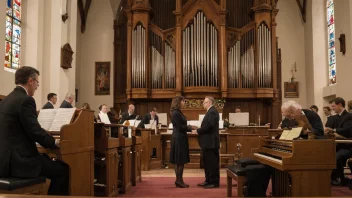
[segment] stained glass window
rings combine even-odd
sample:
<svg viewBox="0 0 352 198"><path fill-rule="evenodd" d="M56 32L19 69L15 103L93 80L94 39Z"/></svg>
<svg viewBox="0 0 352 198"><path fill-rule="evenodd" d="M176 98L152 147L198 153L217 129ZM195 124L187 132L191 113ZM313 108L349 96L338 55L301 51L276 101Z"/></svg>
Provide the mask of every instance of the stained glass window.
<svg viewBox="0 0 352 198"><path fill-rule="evenodd" d="M327 0L327 16L328 44L328 54L329 62L328 60L329 66L329 85L335 84L336 82L336 59L335 40L335 30L334 11L334 0Z"/></svg>
<svg viewBox="0 0 352 198"><path fill-rule="evenodd" d="M5 45L5 60L4 64L5 70L13 70L11 71L18 69L20 65L20 57L21 35L21 0L6 0L6 22Z"/></svg>

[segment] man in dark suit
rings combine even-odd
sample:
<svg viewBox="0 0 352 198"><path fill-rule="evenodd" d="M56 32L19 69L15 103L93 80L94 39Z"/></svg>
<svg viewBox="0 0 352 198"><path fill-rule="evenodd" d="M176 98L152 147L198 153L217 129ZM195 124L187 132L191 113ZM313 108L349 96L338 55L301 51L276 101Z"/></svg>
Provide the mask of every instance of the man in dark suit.
<svg viewBox="0 0 352 198"><path fill-rule="evenodd" d="M56 104L57 100L57 94L53 93L49 93L47 96L47 98L48 102L44 105L42 109L54 109L54 105Z"/></svg>
<svg viewBox="0 0 352 198"><path fill-rule="evenodd" d="M65 99L60 106L60 108L73 108L72 104L74 100L74 95L70 93L68 93L65 98Z"/></svg>
<svg viewBox="0 0 352 198"><path fill-rule="evenodd" d="M218 188L220 180L219 159L219 150L220 146L219 141L219 114L217 110L214 106L214 97L206 96L203 102L203 106L207 111L204 117L200 128L192 132L198 134L198 141L201 148L201 151L205 173L205 182L199 184L197 185L206 188Z"/></svg>
<svg viewBox="0 0 352 198"><path fill-rule="evenodd" d="M338 139L352 138L352 114L347 112L345 108L345 101L342 97L338 97L333 100L331 107L336 112L337 120L335 124L335 128L328 128L330 127L325 128L325 133L332 134ZM332 185L343 185L347 184L347 180L344 176L344 167L348 159L352 157L352 144L336 144L336 169L332 173L331 177L332 181Z"/></svg>
<svg viewBox="0 0 352 198"><path fill-rule="evenodd" d="M48 192L49 195L68 195L69 166L60 161L52 161L49 157L39 154L36 146L36 142L47 148L55 148L59 145L59 141L55 139L42 128L38 122L37 118L36 105L33 95L39 85L38 79L39 73L37 70L31 67L23 66L16 71L15 78L16 87L0 104L0 177L8 177L31 178L40 176L44 176L51 180L50 186Z"/></svg>
<svg viewBox="0 0 352 198"><path fill-rule="evenodd" d="M286 101L282 106L281 111L282 109L282 115L286 118L282 121L281 128L288 128L297 127L299 122L299 120L294 120L299 117L304 115L307 119L309 123L312 127L311 131L317 136L324 136L324 130L322 122L319 116L316 112L306 109L302 109L301 105L294 101ZM302 136L303 138L307 137L308 132L309 131L306 130L302 131Z"/></svg>
<svg viewBox="0 0 352 198"><path fill-rule="evenodd" d="M325 126L326 127L331 128L335 128L335 124L337 123L338 117L337 115L333 115L331 114L331 110L329 106L324 106L326 107L323 107L324 114L327 116L327 120Z"/></svg>
<svg viewBox="0 0 352 198"><path fill-rule="evenodd" d="M121 120L120 119L120 124L122 124L127 120L131 120L136 119L136 116L134 112L135 110L135 106L132 104L130 104L127 112L122 113Z"/></svg>
<svg viewBox="0 0 352 198"><path fill-rule="evenodd" d="M142 121L138 124L138 128L145 128L144 124L150 124L150 121L153 120L152 123L156 122L156 127L159 123L159 120L157 114L157 109L158 108L155 107L151 108L149 113L145 115Z"/></svg>

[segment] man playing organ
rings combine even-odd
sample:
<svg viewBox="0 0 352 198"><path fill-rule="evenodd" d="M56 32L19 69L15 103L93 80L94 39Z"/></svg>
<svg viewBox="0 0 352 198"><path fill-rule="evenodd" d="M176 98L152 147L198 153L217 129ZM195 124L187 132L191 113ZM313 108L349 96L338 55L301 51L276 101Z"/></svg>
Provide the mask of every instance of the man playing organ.
<svg viewBox="0 0 352 198"><path fill-rule="evenodd" d="M313 132L315 136L323 136L324 134L324 130L322 122L318 114L313 111L306 109L302 109L301 105L294 101L288 101L283 104L281 108L282 112L282 114L285 118L283 120L281 124L281 128L305 127L303 131L301 136L305 138L307 137L308 130L307 129L310 128L311 132ZM307 126L308 123L311 126Z"/></svg>

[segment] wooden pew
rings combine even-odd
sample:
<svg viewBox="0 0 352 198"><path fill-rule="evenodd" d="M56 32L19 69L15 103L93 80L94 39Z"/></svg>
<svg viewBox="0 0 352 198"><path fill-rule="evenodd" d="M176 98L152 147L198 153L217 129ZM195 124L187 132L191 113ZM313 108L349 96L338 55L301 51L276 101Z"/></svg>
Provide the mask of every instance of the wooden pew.
<svg viewBox="0 0 352 198"><path fill-rule="evenodd" d="M142 138L139 136L135 136L137 135L133 134L132 139L132 165L131 180L132 186L136 186L136 182L142 180L141 169L142 150ZM134 130L135 132L135 129Z"/></svg>
<svg viewBox="0 0 352 198"><path fill-rule="evenodd" d="M143 153L142 158L142 162L141 166L142 170L147 171L151 169L155 169L163 167L162 166L162 160L163 152L161 139L161 135L156 133L154 129L137 129L140 130L142 141L142 151ZM155 153L156 151L156 156L152 156L154 151Z"/></svg>
<svg viewBox="0 0 352 198"><path fill-rule="evenodd" d="M119 159L118 150L119 144L119 140L120 139L108 136L109 132L104 126L104 123L94 123L95 133L95 138L94 142L95 148L95 160L94 166L95 178L97 181L94 187L94 196L117 196L118 192L118 175Z"/></svg>
<svg viewBox="0 0 352 198"><path fill-rule="evenodd" d="M70 124L62 126L60 132L51 132L56 139L60 139L60 148L56 149L46 149L38 145L38 151L41 153L47 153L50 157L54 157L63 161L70 166L70 175L69 194L73 196L94 196L94 126L94 111L86 110L76 110L76 111Z"/></svg>

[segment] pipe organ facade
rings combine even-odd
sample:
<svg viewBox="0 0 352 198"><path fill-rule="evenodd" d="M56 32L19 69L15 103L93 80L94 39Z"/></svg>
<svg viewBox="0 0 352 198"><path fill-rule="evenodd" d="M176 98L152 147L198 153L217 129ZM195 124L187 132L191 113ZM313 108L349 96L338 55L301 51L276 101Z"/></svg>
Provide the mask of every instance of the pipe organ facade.
<svg viewBox="0 0 352 198"><path fill-rule="evenodd" d="M115 82L116 87L115 98L116 103L121 103L130 100L139 100L170 99L179 94L189 98L202 98L207 95L211 95L216 98L235 99L235 100L256 99L263 100L263 104L269 104L278 108L280 101L278 94L281 86L277 65L277 51L276 24L275 18L278 12L276 8L277 0L122 0L120 13L115 30L115 35L121 35L115 42L117 58L115 65L116 71L122 71L122 74L116 73ZM271 109L276 115L278 111ZM267 113L272 117L274 113ZM119 79L127 81L122 83ZM118 55L123 53L124 57Z"/></svg>

